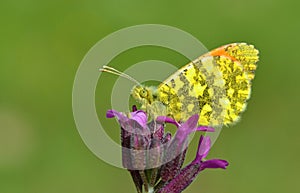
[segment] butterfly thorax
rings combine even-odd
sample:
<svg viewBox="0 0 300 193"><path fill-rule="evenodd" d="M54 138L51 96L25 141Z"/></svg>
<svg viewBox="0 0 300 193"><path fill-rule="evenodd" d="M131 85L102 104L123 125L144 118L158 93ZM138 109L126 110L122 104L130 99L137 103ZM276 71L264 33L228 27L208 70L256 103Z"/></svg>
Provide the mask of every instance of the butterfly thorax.
<svg viewBox="0 0 300 193"><path fill-rule="evenodd" d="M165 93L161 91L162 87L158 88L154 86L149 87L141 85L136 85L138 86L134 86L131 92L132 97L139 103L141 104L141 109L146 111L152 118L154 118L158 116L169 116L175 118L174 115L174 108L179 103L175 102L179 100L175 92L172 94L171 92Z"/></svg>
<svg viewBox="0 0 300 193"><path fill-rule="evenodd" d="M176 91L166 85L161 86L157 87L153 86L149 87L141 85L138 85L134 86L131 92L132 97L139 103L141 104L141 109L146 111L152 118L154 118L158 116L168 116L180 121L180 114L177 114L180 112L182 104L178 101L180 100L177 94L176 95Z"/></svg>

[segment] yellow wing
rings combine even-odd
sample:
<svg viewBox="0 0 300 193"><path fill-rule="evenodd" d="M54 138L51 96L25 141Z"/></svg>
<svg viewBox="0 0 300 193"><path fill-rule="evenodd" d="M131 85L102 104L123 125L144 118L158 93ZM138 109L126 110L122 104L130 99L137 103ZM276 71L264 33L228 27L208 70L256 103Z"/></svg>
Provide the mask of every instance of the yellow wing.
<svg viewBox="0 0 300 193"><path fill-rule="evenodd" d="M248 45L244 43L233 43L218 48L198 58L180 69L158 86L157 90L158 96L157 100L164 104L166 108L166 114L174 118L178 121L184 121L192 115L197 113L200 115L199 124L202 125L216 126L233 124L239 119L240 115L246 108L246 103L250 96L251 90L251 82L254 77L256 66L258 59L258 51L252 45Z"/></svg>

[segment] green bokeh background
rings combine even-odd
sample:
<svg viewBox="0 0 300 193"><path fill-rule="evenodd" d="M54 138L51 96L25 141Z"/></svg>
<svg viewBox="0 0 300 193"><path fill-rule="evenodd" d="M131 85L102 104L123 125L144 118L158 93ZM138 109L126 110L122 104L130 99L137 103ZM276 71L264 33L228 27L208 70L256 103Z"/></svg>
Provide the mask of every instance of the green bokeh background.
<svg viewBox="0 0 300 193"><path fill-rule="evenodd" d="M242 121L232 127L224 129L209 156L222 158L230 161L230 167L226 170L205 170L185 192L236 193L268 192L279 193L284 192L295 193L300 192L299 177L300 147L298 119L300 105L299 100L300 87L299 83L300 67L299 63L300 25L299 2L291 0L242 0L190 1L162 0L144 1L140 0L120 1L40 1L33 0L21 1L1 0L0 5L0 162L0 193L110 193L120 192L131 193L135 191L131 178L125 170L114 167L100 160L85 146L76 129L72 114L72 86L76 71L83 57L96 42L115 31L132 25L154 23L174 26L190 33L204 43L207 48L211 49L227 43L244 41L254 44L260 51L260 61L253 87L253 93L247 110L243 115ZM188 61L183 57L167 49L151 47L130 50L117 57L111 65L122 64L119 69L123 70L134 63L147 59L165 60L179 66ZM109 108L109 102L102 99L102 90L97 90L96 104L100 119L104 119L105 110ZM106 122L107 131L114 141L119 141L119 131L113 121L102 120ZM107 90L111 88L116 77L106 74Z"/></svg>

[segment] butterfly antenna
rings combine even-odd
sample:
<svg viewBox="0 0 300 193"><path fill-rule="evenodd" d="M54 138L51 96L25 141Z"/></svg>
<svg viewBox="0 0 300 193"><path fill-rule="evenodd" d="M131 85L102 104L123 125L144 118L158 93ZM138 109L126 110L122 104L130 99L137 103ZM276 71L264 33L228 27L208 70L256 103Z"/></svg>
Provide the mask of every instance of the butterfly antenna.
<svg viewBox="0 0 300 193"><path fill-rule="evenodd" d="M129 80L139 85L141 85L137 80L130 76L124 73L119 71L114 68L107 66L103 66L103 68L100 68L99 71L104 72L106 72L120 76Z"/></svg>

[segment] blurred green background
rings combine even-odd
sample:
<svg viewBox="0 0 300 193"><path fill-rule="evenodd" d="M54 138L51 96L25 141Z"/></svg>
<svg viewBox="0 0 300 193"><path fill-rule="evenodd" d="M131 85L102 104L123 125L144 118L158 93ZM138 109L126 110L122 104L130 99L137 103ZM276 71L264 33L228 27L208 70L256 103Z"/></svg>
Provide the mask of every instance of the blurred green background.
<svg viewBox="0 0 300 193"><path fill-rule="evenodd" d="M205 170L185 192L233 193L238 192L248 193L259 192L263 193L300 192L299 178L300 148L298 118L300 105L299 98L300 88L299 83L300 67L299 63L300 25L299 2L290 0L281 1L277 0L178 1L174 0L132 1L59 1L55 0L39 1L32 0L22 1L1 0L0 5L0 129L0 193L71 193L135 192L134 186L127 171L112 166L100 160L90 152L81 139L75 126L72 114L72 86L76 71L83 57L96 42L115 31L133 25L151 23L170 25L188 32L199 39L209 49L233 42L248 42L254 44L260 51L260 61L253 87L252 96L247 110L243 115L242 121L233 127L224 129L209 156L227 159L231 166L226 170ZM186 62L185 58L169 50L152 47L132 49L118 56L112 65L122 63L121 70L139 61L147 59L157 59L172 62L179 66ZM100 118L104 119L104 112L110 107L109 102L101 99L101 91L97 91L96 103ZM119 141L119 131L113 121L107 120L107 131L114 141ZM109 90L117 77L106 75Z"/></svg>

